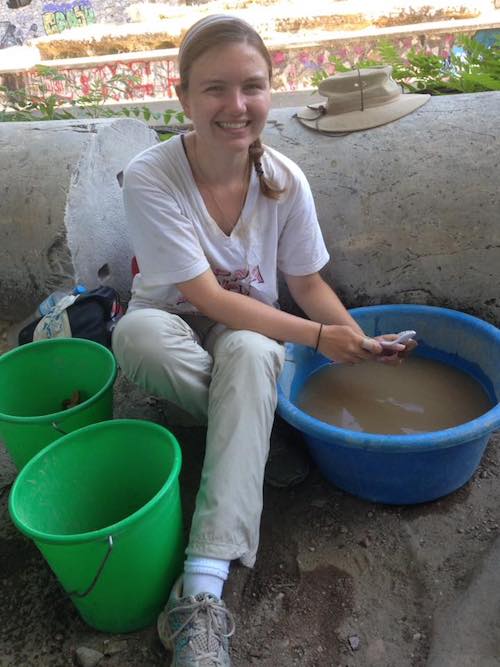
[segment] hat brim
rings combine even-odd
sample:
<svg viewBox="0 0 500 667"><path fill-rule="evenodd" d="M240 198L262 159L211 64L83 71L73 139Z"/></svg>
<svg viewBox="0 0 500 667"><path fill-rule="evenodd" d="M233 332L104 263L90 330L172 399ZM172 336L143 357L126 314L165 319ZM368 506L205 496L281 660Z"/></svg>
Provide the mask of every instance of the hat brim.
<svg viewBox="0 0 500 667"><path fill-rule="evenodd" d="M301 110L297 116L301 123L312 129L325 132L347 132L364 130L383 125L398 119L412 112L422 106L430 99L430 95L409 93L398 96L394 101L380 106L339 114L329 114L319 115L317 110L322 104L312 105Z"/></svg>

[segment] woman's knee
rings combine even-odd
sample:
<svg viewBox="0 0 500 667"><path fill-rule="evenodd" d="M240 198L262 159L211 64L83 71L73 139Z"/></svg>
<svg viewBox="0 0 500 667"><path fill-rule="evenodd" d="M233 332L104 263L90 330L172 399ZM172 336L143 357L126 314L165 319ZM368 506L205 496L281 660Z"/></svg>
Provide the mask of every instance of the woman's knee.
<svg viewBox="0 0 500 667"><path fill-rule="evenodd" d="M122 368L133 359L140 359L143 364L149 359L157 360L159 354L172 348L172 340L193 337L193 332L181 318L158 309L141 309L125 315L120 321L113 333L112 344L113 351L119 363Z"/></svg>
<svg viewBox="0 0 500 667"><path fill-rule="evenodd" d="M215 346L214 352L216 358L229 360L235 364L247 364L253 366L263 366L276 375L280 373L284 363L284 346L274 340L256 332L245 330L227 331L221 335Z"/></svg>

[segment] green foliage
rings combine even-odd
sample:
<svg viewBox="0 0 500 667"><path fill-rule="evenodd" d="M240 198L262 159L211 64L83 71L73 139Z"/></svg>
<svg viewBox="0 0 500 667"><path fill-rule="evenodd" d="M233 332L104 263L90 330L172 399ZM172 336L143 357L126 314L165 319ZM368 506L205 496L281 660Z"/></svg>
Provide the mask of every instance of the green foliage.
<svg viewBox="0 0 500 667"><path fill-rule="evenodd" d="M24 89L12 90L0 84L0 121L8 122L58 120L105 117L132 117L148 122L152 119L162 120L166 126L174 119L183 124L185 117L183 113L168 109L162 112L152 112L148 106L125 106L118 109L111 109L106 103L117 103L116 98L130 97L134 86L138 84L138 78L130 75L114 75L105 81L99 80L91 82L85 94L75 86L70 84L66 76L54 69L46 66L36 66L37 78L36 83L39 92L35 94L29 92ZM70 89L74 94L70 101L66 96L50 91L47 81L51 82L50 89L58 88L52 83L64 80L66 89Z"/></svg>
<svg viewBox="0 0 500 667"><path fill-rule="evenodd" d="M400 83L407 91L433 94L460 93L471 93L500 90L500 41L488 48L470 37L462 36L456 41L456 46L460 46L464 53L453 53L445 60L432 54L411 50L404 60L398 53L394 45L384 40L377 48L378 58L350 62L347 67L338 57L332 56L329 61L334 64L337 72L347 71L353 69L392 64L394 80ZM315 86L329 76L325 70L319 70L312 79Z"/></svg>

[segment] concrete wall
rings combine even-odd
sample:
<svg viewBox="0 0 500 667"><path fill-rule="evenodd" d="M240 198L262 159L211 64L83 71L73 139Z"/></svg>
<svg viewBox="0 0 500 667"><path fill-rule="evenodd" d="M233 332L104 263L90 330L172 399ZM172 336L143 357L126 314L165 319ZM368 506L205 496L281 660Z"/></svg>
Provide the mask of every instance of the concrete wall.
<svg viewBox="0 0 500 667"><path fill-rule="evenodd" d="M500 208L499 198L500 93L435 97L417 111L385 126L341 137L324 136L302 126L293 116L296 109L273 109L264 140L296 161L308 176L316 200L320 222L332 259L324 274L350 306L378 303L421 303L447 306L472 313L499 325L500 321ZM111 269L111 283L126 295L130 282L129 263L132 254L126 236L120 192L115 177L133 155L156 141L152 132L136 120L104 120L99 122L5 123L0 126L0 148L3 168L0 174L0 320L21 317L62 281L82 280L94 286L99 268L107 262Z"/></svg>
<svg viewBox="0 0 500 667"><path fill-rule="evenodd" d="M157 134L139 121L124 119L88 121L55 121L36 123L0 123L0 151L2 168L0 174L0 319L20 319L29 313L47 294L61 286L70 286L79 280L91 287L98 286L98 270L107 263L111 274L110 282L126 294L130 283L130 260L132 255L126 234L121 192L115 175L123 169L133 156L157 141Z"/></svg>
<svg viewBox="0 0 500 667"><path fill-rule="evenodd" d="M405 302L448 306L476 314L500 325L500 92L434 97L416 112L384 126L339 137L325 136L304 127L292 117L296 110L276 109L265 135L266 142L293 158L304 170L312 186L324 235L331 254L331 262L325 274L350 305Z"/></svg>

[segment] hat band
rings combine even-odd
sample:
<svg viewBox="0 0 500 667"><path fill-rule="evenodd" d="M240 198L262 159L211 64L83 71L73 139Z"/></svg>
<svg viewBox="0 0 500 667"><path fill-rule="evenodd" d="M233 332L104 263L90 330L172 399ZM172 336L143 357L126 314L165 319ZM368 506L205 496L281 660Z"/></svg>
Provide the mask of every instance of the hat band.
<svg viewBox="0 0 500 667"><path fill-rule="evenodd" d="M384 94L383 96L367 97L360 88L360 95L349 94L350 99L341 99L341 95L334 97L332 96L328 97L327 106L325 111L327 115L337 115L354 111L363 111L366 109L381 106L392 103L396 99L400 97L401 93L399 89L390 94Z"/></svg>

